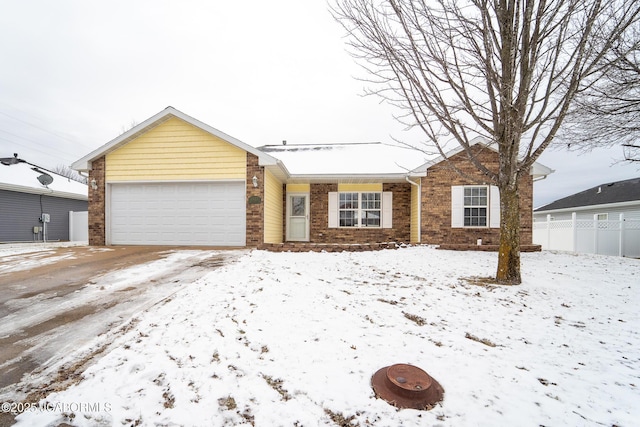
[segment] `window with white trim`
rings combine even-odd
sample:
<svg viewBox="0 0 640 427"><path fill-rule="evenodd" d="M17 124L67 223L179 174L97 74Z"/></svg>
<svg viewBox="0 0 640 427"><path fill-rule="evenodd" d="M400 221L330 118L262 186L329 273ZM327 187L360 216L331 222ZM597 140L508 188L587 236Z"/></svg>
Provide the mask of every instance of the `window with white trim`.
<svg viewBox="0 0 640 427"><path fill-rule="evenodd" d="M482 185L470 185L468 186L451 186L451 224L452 228L470 228L477 227L500 228L500 202L499 191L496 186Z"/></svg>
<svg viewBox="0 0 640 427"><path fill-rule="evenodd" d="M488 201L487 186L482 186L478 187L464 187L464 227L487 227L488 211Z"/></svg>
<svg viewBox="0 0 640 427"><path fill-rule="evenodd" d="M380 192L340 192L338 195L338 213L339 217L338 226L343 227L381 227L381 222L382 196Z"/></svg>

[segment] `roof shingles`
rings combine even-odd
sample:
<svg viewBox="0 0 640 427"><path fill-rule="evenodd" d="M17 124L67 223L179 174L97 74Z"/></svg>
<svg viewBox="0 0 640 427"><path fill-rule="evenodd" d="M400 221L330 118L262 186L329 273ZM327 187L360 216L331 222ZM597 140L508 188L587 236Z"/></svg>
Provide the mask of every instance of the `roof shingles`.
<svg viewBox="0 0 640 427"><path fill-rule="evenodd" d="M640 201L640 177L627 180L602 184L584 191L563 198L541 207L535 210L537 212L579 207L599 205L624 202Z"/></svg>

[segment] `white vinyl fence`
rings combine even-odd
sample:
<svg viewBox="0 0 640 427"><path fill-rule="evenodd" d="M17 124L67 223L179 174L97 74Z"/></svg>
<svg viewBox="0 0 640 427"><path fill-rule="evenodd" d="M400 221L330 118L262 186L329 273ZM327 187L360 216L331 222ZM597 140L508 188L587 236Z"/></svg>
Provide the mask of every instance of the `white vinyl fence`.
<svg viewBox="0 0 640 427"><path fill-rule="evenodd" d="M88 241L88 211L80 211L76 212L72 211L69 211L69 241Z"/></svg>
<svg viewBox="0 0 640 427"><path fill-rule="evenodd" d="M592 220L577 219L575 212L570 220L552 220L550 215L547 215L546 221L536 221L533 225L533 243L542 245L542 249L568 251L630 257L636 258L640 257L640 219L625 219L621 213L618 220L598 220L596 215Z"/></svg>

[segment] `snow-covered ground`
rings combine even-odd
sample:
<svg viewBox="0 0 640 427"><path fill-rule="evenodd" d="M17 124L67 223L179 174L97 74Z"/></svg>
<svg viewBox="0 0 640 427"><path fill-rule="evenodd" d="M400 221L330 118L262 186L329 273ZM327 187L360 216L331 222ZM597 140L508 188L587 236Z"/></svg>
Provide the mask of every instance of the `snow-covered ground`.
<svg viewBox="0 0 640 427"><path fill-rule="evenodd" d="M67 422L74 425L301 426L333 425L386 426L440 426L637 425L640 418L640 260L549 252L522 254L523 285L501 288L466 279L493 275L497 254L442 251L427 247L357 253L273 253L254 250L181 289L171 298L137 315L136 321L85 373L82 381L41 401L49 409L28 411L17 417L20 426L44 426ZM430 411L400 410L375 397L369 379L380 368L397 363L407 363L423 368L445 388L444 401Z"/></svg>

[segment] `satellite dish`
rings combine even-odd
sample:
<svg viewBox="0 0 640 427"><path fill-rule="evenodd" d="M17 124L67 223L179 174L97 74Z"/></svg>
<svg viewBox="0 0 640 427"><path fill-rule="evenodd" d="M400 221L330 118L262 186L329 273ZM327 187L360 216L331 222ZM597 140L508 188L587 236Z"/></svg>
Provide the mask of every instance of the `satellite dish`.
<svg viewBox="0 0 640 427"><path fill-rule="evenodd" d="M45 173L41 174L43 175L38 176L38 180L42 185L46 186L52 183L53 181L53 177Z"/></svg>

